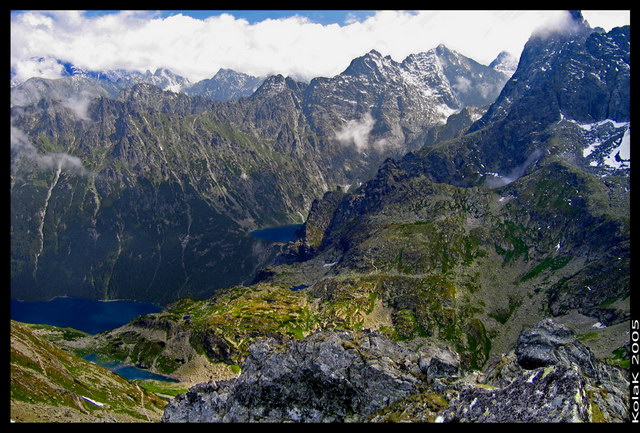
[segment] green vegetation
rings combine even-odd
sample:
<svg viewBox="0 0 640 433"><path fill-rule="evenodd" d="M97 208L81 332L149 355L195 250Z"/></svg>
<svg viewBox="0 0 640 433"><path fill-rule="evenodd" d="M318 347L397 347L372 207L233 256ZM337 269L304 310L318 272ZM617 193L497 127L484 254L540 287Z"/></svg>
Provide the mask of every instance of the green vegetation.
<svg viewBox="0 0 640 433"><path fill-rule="evenodd" d="M508 220L501 224L500 230L506 242L510 245L509 249L502 247L501 245L495 244L495 249L497 253L503 257L503 265L507 265L521 257L523 260L528 261L529 257L529 248L524 239L527 229L523 226Z"/></svg>
<svg viewBox="0 0 640 433"><path fill-rule="evenodd" d="M489 316L493 318L501 324L505 324L509 319L514 312L519 308L523 301L514 297L509 297L508 306L505 308L497 309L493 312L489 313Z"/></svg>
<svg viewBox="0 0 640 433"><path fill-rule="evenodd" d="M629 355L628 349L624 347L619 348L612 351L613 356L606 358L605 361L610 364L618 366L626 369L630 369L631 361Z"/></svg>
<svg viewBox="0 0 640 433"><path fill-rule="evenodd" d="M565 266L570 262L573 256L568 256L546 257L546 258L523 276L520 281L524 282L531 279L535 277L547 269L553 271L559 270Z"/></svg>

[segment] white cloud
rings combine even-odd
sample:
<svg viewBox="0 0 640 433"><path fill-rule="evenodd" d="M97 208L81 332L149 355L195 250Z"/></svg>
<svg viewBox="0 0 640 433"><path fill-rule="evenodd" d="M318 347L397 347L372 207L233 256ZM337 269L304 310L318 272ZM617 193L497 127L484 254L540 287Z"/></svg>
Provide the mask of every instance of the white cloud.
<svg viewBox="0 0 640 433"><path fill-rule="evenodd" d="M492 189L504 186L522 177L527 169L534 163L544 154L544 150L540 149L535 149L527 158L525 162L511 170L508 175L501 176L503 175L490 174L485 181L485 186Z"/></svg>
<svg viewBox="0 0 640 433"><path fill-rule="evenodd" d="M457 92L462 93L466 93L470 91L471 89L471 81L463 76L459 76L458 78L457 76L455 83L453 83L453 87Z"/></svg>
<svg viewBox="0 0 640 433"><path fill-rule="evenodd" d="M77 118L85 121L89 121L90 119L88 112L89 105L92 100L93 96L87 92L81 92L80 94L61 101L62 105L72 111Z"/></svg>
<svg viewBox="0 0 640 433"><path fill-rule="evenodd" d="M503 49L519 56L524 44L535 28L562 15L563 11L403 11L385 10L359 21L355 16L347 17L344 25L322 25L300 16L250 23L227 14L201 19L178 15L163 18L152 12L128 11L93 17L78 11L37 11L11 14L11 64L20 80L36 74L46 74L50 77L62 71L59 65L33 61L38 58L56 58L93 70L122 68L142 71L165 67L194 81L212 77L221 68L228 68L255 75L281 74L307 80L319 76L333 76L343 71L352 59L374 49L399 61L410 54L428 50L442 43L486 65ZM600 13L596 11L584 15L591 25L609 27L616 23L628 24L628 11Z"/></svg>
<svg viewBox="0 0 640 433"><path fill-rule="evenodd" d="M363 151L369 147L369 135L375 124L375 120L369 111L360 119L350 120L339 130L335 134L337 140L342 143L348 145L355 145L358 151Z"/></svg>
<svg viewBox="0 0 640 433"><path fill-rule="evenodd" d="M29 140L28 137L21 129L11 126L10 131L10 142L12 158L26 158L41 168L46 169L62 169L82 175L87 175L88 171L84 167L80 159L76 157L63 152L59 152L39 153Z"/></svg>

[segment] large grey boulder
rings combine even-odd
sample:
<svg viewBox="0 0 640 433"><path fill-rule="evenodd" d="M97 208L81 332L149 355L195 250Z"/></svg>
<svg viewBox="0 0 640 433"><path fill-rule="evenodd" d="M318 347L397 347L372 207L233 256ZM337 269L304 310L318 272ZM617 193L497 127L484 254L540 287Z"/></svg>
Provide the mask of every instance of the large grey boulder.
<svg viewBox="0 0 640 433"><path fill-rule="evenodd" d="M426 382L428 376L437 377L458 371L458 358L444 349L427 348L418 352L406 348L375 332L319 332L302 340L281 341L271 338L258 341L252 345L241 375L233 381L198 385L168 404L163 418L165 422L331 422L359 421L399 400L417 392L419 387Z"/></svg>
<svg viewBox="0 0 640 433"><path fill-rule="evenodd" d="M546 370L542 368L521 375L508 386L501 389L489 389L482 387L471 388L462 391L457 401L445 410L437 421L446 422L481 422L485 423L524 422L532 423L539 422L589 422L589 410L584 378L575 367L553 366Z"/></svg>
<svg viewBox="0 0 640 433"><path fill-rule="evenodd" d="M551 319L544 319L533 327L522 332L517 341L515 349L518 364L527 370L559 364L569 365L574 363L592 377L596 372L595 367L597 361L590 349L578 341L571 330L564 326L556 323Z"/></svg>

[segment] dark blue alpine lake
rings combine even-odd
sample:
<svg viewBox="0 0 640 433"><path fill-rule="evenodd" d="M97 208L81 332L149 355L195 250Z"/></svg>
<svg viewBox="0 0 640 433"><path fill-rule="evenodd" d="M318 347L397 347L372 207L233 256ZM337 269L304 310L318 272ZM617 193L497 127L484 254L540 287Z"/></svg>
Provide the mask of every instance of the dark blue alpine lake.
<svg viewBox="0 0 640 433"><path fill-rule="evenodd" d="M279 226L271 227L251 232L251 236L255 238L265 240L271 242L294 242L298 237L296 233L302 226L302 224L295 224L293 225Z"/></svg>
<svg viewBox="0 0 640 433"><path fill-rule="evenodd" d="M137 317L150 313L160 312L162 307L154 304L131 301L99 301L81 298L69 297L62 297L47 301L28 302L15 300L11 300L11 319L21 322L35 324L43 324L77 329L91 334L95 334L120 327Z"/></svg>

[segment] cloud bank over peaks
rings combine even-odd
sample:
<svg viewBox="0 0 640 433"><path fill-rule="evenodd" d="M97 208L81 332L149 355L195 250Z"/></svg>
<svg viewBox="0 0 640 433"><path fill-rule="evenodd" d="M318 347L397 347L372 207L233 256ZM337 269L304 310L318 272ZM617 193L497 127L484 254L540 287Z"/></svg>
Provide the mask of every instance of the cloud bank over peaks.
<svg viewBox="0 0 640 433"><path fill-rule="evenodd" d="M11 66L16 80L24 81L32 76L55 77L62 73L63 67L52 58L70 63L80 68L93 71L122 69L141 72L165 68L194 82L209 78L222 68L257 76L281 74L304 82L316 77L332 77L343 71L353 59L375 49L399 62L410 54L423 52L441 44L486 65L503 50L518 55L534 29L567 13L562 11L425 10L415 11L383 10L361 19L348 20L343 24L321 24L299 15L250 23L227 13L200 19L178 14L163 17L157 12L124 11L100 15L79 11L20 11L11 13ZM597 18L601 16L612 17L607 23L620 22L620 12L607 14L599 12L584 15L591 25L599 25Z"/></svg>

